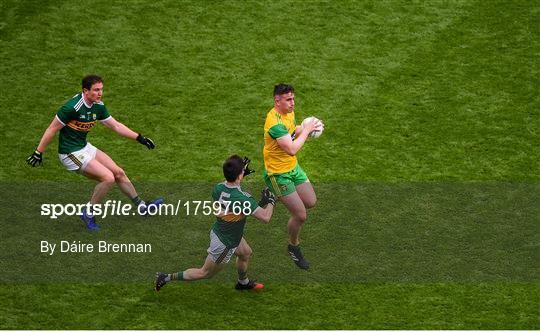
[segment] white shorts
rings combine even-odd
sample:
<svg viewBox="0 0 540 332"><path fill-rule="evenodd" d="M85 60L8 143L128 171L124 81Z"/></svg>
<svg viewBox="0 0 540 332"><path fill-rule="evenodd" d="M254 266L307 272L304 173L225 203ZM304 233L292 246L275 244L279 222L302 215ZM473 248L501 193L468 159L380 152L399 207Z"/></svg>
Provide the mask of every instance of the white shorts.
<svg viewBox="0 0 540 332"><path fill-rule="evenodd" d="M59 154L60 161L64 166L67 170L74 171L81 173L84 171L89 162L95 158L97 150L97 148L90 143L87 143L85 147L80 150L67 154Z"/></svg>
<svg viewBox="0 0 540 332"><path fill-rule="evenodd" d="M219 264L225 264L229 262L232 256L236 252L237 247L232 248L228 248L225 246L214 232L212 229L210 232L210 245L208 249L207 248L208 255L214 263Z"/></svg>

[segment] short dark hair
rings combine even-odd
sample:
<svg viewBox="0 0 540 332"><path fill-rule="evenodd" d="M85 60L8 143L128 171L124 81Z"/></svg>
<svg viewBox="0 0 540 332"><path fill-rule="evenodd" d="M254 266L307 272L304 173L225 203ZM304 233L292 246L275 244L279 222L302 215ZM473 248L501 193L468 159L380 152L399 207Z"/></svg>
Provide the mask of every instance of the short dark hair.
<svg viewBox="0 0 540 332"><path fill-rule="evenodd" d="M85 89L90 90L93 85L97 83L102 83L103 81L101 77L97 75L86 75L82 80L82 89Z"/></svg>
<svg viewBox="0 0 540 332"><path fill-rule="evenodd" d="M236 181L239 175L243 173L244 169L244 164L243 160L240 156L236 155L232 155L224 162L223 167L223 173L227 181L232 182Z"/></svg>
<svg viewBox="0 0 540 332"><path fill-rule="evenodd" d="M274 86L274 91L273 95L276 96L286 94L290 92L294 93L294 89L292 85L287 84L283 83L280 83Z"/></svg>

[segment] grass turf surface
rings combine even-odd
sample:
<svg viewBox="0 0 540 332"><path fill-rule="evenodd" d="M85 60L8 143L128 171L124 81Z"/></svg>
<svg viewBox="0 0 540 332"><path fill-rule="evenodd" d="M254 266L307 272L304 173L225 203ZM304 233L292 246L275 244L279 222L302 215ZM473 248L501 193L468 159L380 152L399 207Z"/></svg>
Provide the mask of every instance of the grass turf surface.
<svg viewBox="0 0 540 332"><path fill-rule="evenodd" d="M538 310L535 306L540 295L539 288L526 284L491 283L487 284L331 284L277 284L270 285L261 293L238 293L228 285L204 284L185 284L155 293L146 284L38 285L17 285L8 290L4 287L0 289L0 294L6 299L0 311L6 319L0 324L1 328L23 327L30 329L38 329L44 326L53 329L115 329L119 327L127 329L364 329L443 329L451 327L455 329L502 329L510 327L517 329L531 329L538 325ZM32 311L26 310L28 298L34 298Z"/></svg>
<svg viewBox="0 0 540 332"><path fill-rule="evenodd" d="M444 278L445 269L433 280L420 277L431 272L422 268L409 280L385 280L385 285L358 280L343 284L319 277L299 284L283 280L300 278L281 254L277 260L269 251L252 268L264 273L264 263L281 268L268 271L266 293L239 295L230 290L231 268L215 282L169 287L157 296L148 290L148 283L106 284L14 284L12 279L2 279L2 328L408 328L461 329L538 328L538 210L534 206L540 174L538 140L540 7L537 1L449 2L236 2L131 2L129 8L120 2L2 1L0 11L0 81L2 156L7 156L0 169L0 179L4 185L70 181L91 185L63 170L56 160L57 141L47 151L45 168L27 169L23 163L59 106L78 90L79 78L93 71L105 77L105 102L114 117L154 139L159 148L150 152L97 126L89 136L92 143L106 151L138 182L213 182L221 180L220 164L231 152L250 156L257 171L262 169L262 123L270 106L272 85L283 80L296 86L298 120L313 114L325 120L326 130L321 139L308 141L299 159L313 182L352 184L345 210L357 202L373 202L360 219L330 210L340 202L321 200L304 232L305 244L327 269L333 265L327 258L340 249L339 242L319 253L317 244L331 243L334 235L361 234L365 251L409 249L389 257L415 272L431 244L443 232L464 236L456 241L442 235L440 244L446 256L426 256L434 262L453 256L456 261L469 257L488 260L484 268L462 264L456 273L470 279ZM382 209L361 188L364 181L377 185L423 183L444 187L449 183L473 188L484 183L529 183L520 196L474 195L443 204L427 199L398 204L403 195L379 193ZM159 235L171 242L186 237L171 253L162 252L163 265L177 265L178 253L203 251L207 226L186 224L177 234L163 227ZM23 209L2 221L10 224L2 244L2 271L13 271L22 267L9 265L14 243L35 238L20 226L32 224L34 209ZM382 264L377 272L378 259L366 255L356 263L368 269L371 280L389 271L404 278L397 265ZM265 237L283 239L283 207L273 224L251 243L261 253ZM489 210L501 212L493 228L478 226L469 238L469 214L490 218ZM72 224L59 224L41 232L53 236L77 234ZM26 199L23 192L3 191L1 202L16 206ZM333 272L335 280L350 280L346 267ZM251 189L263 186L259 175L247 180ZM121 235L131 231L120 223L110 226ZM358 244L359 238L345 236L347 249ZM356 262L354 255L344 254L350 265ZM468 272L490 270L488 277ZM498 249L489 256L481 249ZM132 231L146 229L137 223ZM32 271L32 266L22 266L23 271ZM274 252L281 243L271 243Z"/></svg>

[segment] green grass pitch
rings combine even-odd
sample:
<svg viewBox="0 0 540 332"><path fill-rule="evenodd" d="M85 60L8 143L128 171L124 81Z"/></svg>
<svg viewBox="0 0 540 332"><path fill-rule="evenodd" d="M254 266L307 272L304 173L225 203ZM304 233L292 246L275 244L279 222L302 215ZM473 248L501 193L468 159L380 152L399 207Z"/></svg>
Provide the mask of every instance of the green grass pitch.
<svg viewBox="0 0 540 332"><path fill-rule="evenodd" d="M0 168L0 299L0 329L536 329L540 328L540 205L540 93L540 1L159 1L5 1L0 1L0 151L3 158ZM176 271L202 263L212 219L204 216L160 217L149 219L113 217L103 221L100 234L88 234L76 217L62 217L55 221L39 215L39 205L44 202L85 203L93 187L87 180L65 171L56 159L57 140L48 147L43 168L32 169L24 164L60 105L79 90L80 79L87 73L101 74L105 81L104 101L114 117L155 140L157 147L152 152L97 125L89 135L90 141L113 157L146 197L164 195L168 201L209 198L212 184L221 180L221 162L232 153L250 156L257 172L245 180L245 187L257 196L262 185L262 124L272 102L272 85L282 81L295 85L297 121L313 114L326 122L323 137L307 141L298 158L313 183L319 199L302 232L302 245L313 266L309 273L295 268L285 253L286 211L280 204L269 226L249 221L245 235L255 251L249 274L267 285L263 293L238 293L232 288L236 276L232 264L212 281L168 285L158 294L151 289L155 270ZM154 246L151 254L72 254L48 256L39 252L40 241L84 241L149 242ZM122 198L117 189L109 197Z"/></svg>

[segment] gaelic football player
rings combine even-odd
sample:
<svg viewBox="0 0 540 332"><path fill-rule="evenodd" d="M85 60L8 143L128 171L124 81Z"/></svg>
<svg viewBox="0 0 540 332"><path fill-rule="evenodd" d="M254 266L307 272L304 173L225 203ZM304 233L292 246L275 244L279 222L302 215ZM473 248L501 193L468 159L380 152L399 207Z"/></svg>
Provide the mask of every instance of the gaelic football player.
<svg viewBox="0 0 540 332"><path fill-rule="evenodd" d="M291 85L279 84L274 87L274 106L267 114L264 129L264 147L263 152L265 168L263 175L264 181L270 189L289 210L290 216L287 226L288 234L288 252L296 265L302 269L309 269L309 262L304 258L299 245L299 233L307 217L306 209L314 207L316 203L316 196L313 188L306 174L300 166L296 156L304 144L308 136L316 127L316 122L308 122L303 126L296 126L294 109L295 105L294 90Z"/></svg>
<svg viewBox="0 0 540 332"><path fill-rule="evenodd" d="M60 161L67 170L79 173L98 182L90 199L91 205L100 203L112 186L117 183L121 191L130 198L133 203L143 214L150 204L157 205L161 204L163 200L159 199L145 203L140 198L133 185L122 168L117 165L107 154L87 142L87 134L98 121L118 134L127 138L135 140L144 145L149 149L155 149L154 141L135 132L112 117L102 101L103 87L103 80L97 75L88 75L82 79L82 92L77 94L73 97L60 108L42 137L38 146L33 154L26 161L32 166L41 165L43 160L43 154L57 132L59 132L59 147L58 151ZM99 226L96 222L91 210L84 209L81 219L85 222L87 228L91 231L99 231Z"/></svg>
<svg viewBox="0 0 540 332"><path fill-rule="evenodd" d="M247 277L247 271L252 252L251 248L243 236L247 217L250 214L264 223L269 222L273 212L275 202L275 198L268 188L263 189L261 199L258 204L250 194L242 190L241 183L244 177L252 172L248 167L249 159L233 155L227 159L223 165L223 170L225 181L214 186L212 195L214 202L219 202L220 209L217 211L216 220L210 232L210 244L207 250L208 254L202 268L190 268L180 272L168 274L157 272L154 287L157 292L170 281L192 281L211 278L220 271L230 260L232 256L236 254L236 266L238 274L238 279L235 289L240 290L260 289L264 288L263 284L255 282Z"/></svg>

